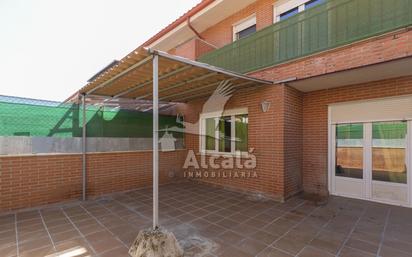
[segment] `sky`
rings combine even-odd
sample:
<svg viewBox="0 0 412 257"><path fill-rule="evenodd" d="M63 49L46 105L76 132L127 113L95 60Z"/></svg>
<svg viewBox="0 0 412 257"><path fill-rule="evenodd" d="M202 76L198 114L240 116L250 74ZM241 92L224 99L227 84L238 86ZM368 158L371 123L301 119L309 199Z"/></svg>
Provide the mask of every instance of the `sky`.
<svg viewBox="0 0 412 257"><path fill-rule="evenodd" d="M86 84L87 80L115 59L119 60L199 2L200 0L31 0L0 0L0 95L7 95L49 100L63 101Z"/></svg>

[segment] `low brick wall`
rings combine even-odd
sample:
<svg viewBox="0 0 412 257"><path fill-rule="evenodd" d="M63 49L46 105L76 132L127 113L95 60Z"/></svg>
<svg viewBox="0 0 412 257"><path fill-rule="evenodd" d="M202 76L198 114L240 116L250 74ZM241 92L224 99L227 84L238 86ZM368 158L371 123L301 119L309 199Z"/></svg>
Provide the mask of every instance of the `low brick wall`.
<svg viewBox="0 0 412 257"><path fill-rule="evenodd" d="M34 207L47 204L80 199L82 191L82 156L78 154L57 155L0 156L0 212ZM93 197L114 192L130 190L135 188L152 186L152 151L139 151L137 152L93 153L87 155L87 195ZM181 175L181 171L186 155L186 150L176 150L178 151L160 153L160 183L170 183L177 177Z"/></svg>

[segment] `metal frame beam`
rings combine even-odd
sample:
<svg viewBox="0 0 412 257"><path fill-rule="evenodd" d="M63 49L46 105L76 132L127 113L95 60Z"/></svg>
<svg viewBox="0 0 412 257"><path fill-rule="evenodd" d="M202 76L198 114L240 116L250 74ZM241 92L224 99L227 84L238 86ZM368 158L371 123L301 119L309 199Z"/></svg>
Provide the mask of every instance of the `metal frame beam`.
<svg viewBox="0 0 412 257"><path fill-rule="evenodd" d="M159 142L158 136L159 124L159 108L158 104L159 100L158 93L159 95L159 79L158 75L159 69L159 56L154 53L153 60L153 230L157 229L159 225L159 192L159 146L158 142Z"/></svg>
<svg viewBox="0 0 412 257"><path fill-rule="evenodd" d="M91 94L99 89L104 87L109 84L113 82L121 77L125 75L129 72L145 64L150 61L153 57L154 56L150 55L145 58L137 63L131 66L125 70L121 72L115 76L104 82L98 86L88 91L86 94L87 95Z"/></svg>
<svg viewBox="0 0 412 257"><path fill-rule="evenodd" d="M86 189L87 191L87 184L86 186L87 180L87 172L86 167L87 167L86 163L87 159L86 157L87 147L87 131L86 124L87 126L86 107L86 95L82 93L82 144L82 199L84 202L87 198Z"/></svg>

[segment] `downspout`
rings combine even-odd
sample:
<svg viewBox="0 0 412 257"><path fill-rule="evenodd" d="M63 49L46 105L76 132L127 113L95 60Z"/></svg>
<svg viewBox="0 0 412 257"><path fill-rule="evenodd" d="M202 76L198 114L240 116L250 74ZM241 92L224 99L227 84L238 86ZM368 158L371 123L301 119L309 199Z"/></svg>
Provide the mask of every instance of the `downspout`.
<svg viewBox="0 0 412 257"><path fill-rule="evenodd" d="M204 41L204 39L196 29L192 26L190 17L188 17L187 20L188 27L192 30L192 33L193 31L195 35L200 39Z"/></svg>
<svg viewBox="0 0 412 257"><path fill-rule="evenodd" d="M191 17L188 17L187 20L187 24L189 28L197 37L197 38L206 44L216 49L218 48L214 45L206 41L201 35L193 26L191 23Z"/></svg>

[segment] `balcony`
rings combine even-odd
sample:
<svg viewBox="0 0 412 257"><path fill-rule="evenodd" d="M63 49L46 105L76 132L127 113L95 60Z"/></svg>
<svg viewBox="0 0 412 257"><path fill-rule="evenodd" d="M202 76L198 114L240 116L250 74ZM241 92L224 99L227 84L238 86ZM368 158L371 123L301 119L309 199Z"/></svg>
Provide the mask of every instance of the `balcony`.
<svg viewBox="0 0 412 257"><path fill-rule="evenodd" d="M300 13L286 20L276 23L257 32L253 35L230 44L201 56L199 60L203 62L231 70L243 73L254 71L327 50L348 44L412 25L412 0L329 0L323 4Z"/></svg>

